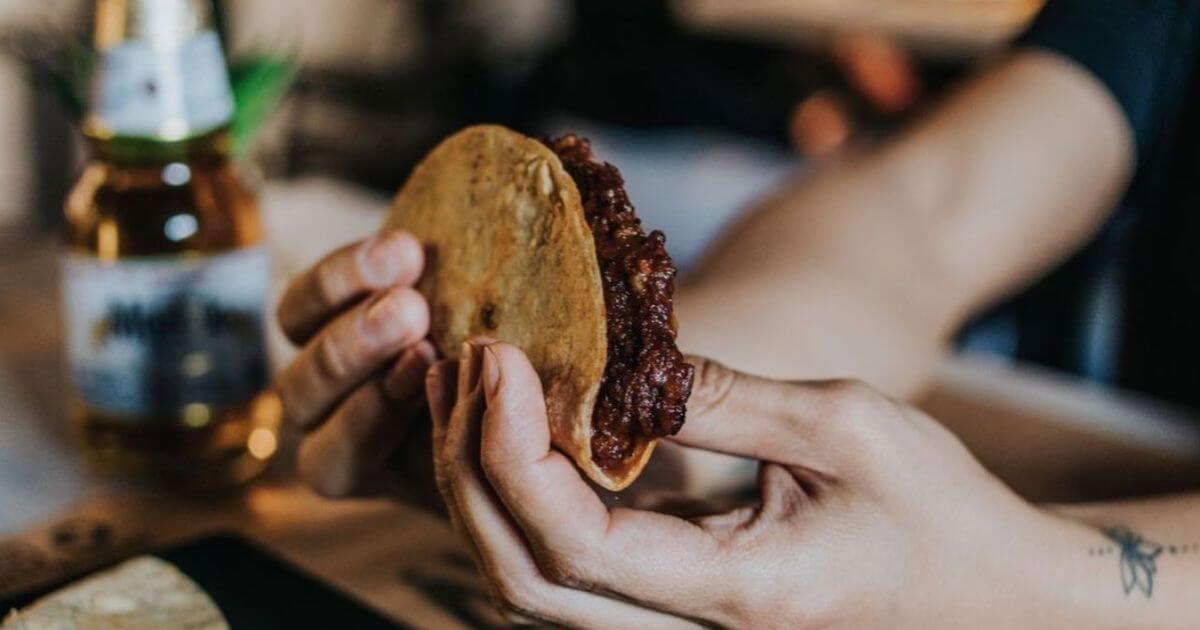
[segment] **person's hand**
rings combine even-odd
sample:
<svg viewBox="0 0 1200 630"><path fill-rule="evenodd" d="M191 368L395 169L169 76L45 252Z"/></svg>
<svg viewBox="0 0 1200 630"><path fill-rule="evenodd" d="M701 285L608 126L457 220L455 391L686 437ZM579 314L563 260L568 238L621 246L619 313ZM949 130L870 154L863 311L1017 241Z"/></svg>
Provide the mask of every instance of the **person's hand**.
<svg viewBox="0 0 1200 630"><path fill-rule="evenodd" d="M426 503L434 497L423 374L436 358L433 347L425 339L429 326L428 305L412 286L422 273L423 253L419 242L407 233L393 232L350 244L332 253L290 283L278 306L278 320L285 335L302 349L278 376L276 383L287 421L305 433L298 454L299 475L320 494L330 497L380 495Z"/></svg>
<svg viewBox="0 0 1200 630"><path fill-rule="evenodd" d="M470 543L496 602L513 617L568 625L621 627L692 623L740 627L1024 627L1048 622L1044 613L1064 602L1048 600L1071 589L1053 581L1056 552L1094 533L1029 506L982 469L955 438L930 418L854 382L790 384L744 376L700 358L686 425L676 439L686 445L760 459L760 503L720 514L688 519L622 507L606 508L566 456L552 449L540 383L525 357L512 345L479 343L464 349L462 364L440 362L427 374L427 389L433 418L436 479L454 526Z"/></svg>

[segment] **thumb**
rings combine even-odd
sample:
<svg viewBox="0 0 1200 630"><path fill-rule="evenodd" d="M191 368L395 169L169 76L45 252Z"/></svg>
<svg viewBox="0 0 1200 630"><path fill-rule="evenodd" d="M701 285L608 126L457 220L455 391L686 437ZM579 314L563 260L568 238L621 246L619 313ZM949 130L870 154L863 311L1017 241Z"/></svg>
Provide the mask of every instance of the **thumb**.
<svg viewBox="0 0 1200 630"><path fill-rule="evenodd" d="M738 372L714 360L694 356L687 359L695 366L695 380L687 406L687 418L680 432L671 439L685 446L788 465L797 465L816 470L832 468L821 464L831 452L839 451L835 429L852 399L871 395L868 388L846 381L794 383L769 379Z"/></svg>
<svg viewBox="0 0 1200 630"><path fill-rule="evenodd" d="M551 437L542 386L539 377L525 355L517 347L503 343L493 343L483 349L482 379L486 405L483 434L484 457L510 458L519 461L535 461L545 456L551 449Z"/></svg>
<svg viewBox="0 0 1200 630"><path fill-rule="evenodd" d="M540 379L527 358L517 347L503 343L495 343L484 348L483 379L486 407L482 421L481 460L484 473L501 500L523 526L554 527L561 513L569 513L590 523L604 523L607 517L603 504L583 479L572 461L552 447L551 436Z"/></svg>

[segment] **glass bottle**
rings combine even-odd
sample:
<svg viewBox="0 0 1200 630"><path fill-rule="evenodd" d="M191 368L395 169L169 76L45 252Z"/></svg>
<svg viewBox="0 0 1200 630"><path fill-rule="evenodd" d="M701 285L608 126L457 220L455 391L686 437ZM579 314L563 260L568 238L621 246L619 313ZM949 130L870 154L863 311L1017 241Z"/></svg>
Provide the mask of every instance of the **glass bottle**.
<svg viewBox="0 0 1200 630"><path fill-rule="evenodd" d="M221 45L213 27L210 0L97 0L94 38L98 56L84 129L91 157L66 203L65 253L62 269L63 314L72 387L69 405L76 434L89 466L102 474L179 486L210 488L238 483L259 473L276 450L280 405L269 391L264 316L268 287L268 262L256 200L235 169L230 156L233 101Z"/></svg>

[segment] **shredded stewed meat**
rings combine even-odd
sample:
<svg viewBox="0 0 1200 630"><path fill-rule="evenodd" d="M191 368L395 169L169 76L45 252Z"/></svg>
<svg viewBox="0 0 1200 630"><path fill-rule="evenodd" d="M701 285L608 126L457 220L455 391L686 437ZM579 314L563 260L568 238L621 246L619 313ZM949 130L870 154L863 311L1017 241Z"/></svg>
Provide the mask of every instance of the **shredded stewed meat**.
<svg viewBox="0 0 1200 630"><path fill-rule="evenodd" d="M599 466L608 470L617 469L631 456L638 441L675 434L682 427L695 369L685 361L677 347L672 302L676 269L665 249L665 237L660 230L646 234L625 192L623 180L615 166L595 160L587 140L571 134L546 143L555 151L579 189L586 218L593 233L605 297L608 356L593 415L592 456Z"/></svg>

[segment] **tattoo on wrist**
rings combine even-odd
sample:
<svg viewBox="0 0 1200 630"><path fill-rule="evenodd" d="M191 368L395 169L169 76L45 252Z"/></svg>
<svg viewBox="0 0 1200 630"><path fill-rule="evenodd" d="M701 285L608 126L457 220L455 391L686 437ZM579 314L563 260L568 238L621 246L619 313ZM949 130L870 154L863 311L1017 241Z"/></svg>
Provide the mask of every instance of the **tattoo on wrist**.
<svg viewBox="0 0 1200 630"><path fill-rule="evenodd" d="M1122 526L1108 526L1100 530L1113 544L1088 548L1088 556L1106 556L1117 555L1122 587L1126 597L1137 590L1147 598L1152 597L1158 568L1157 561L1164 553L1173 556L1200 552L1200 544L1193 543L1183 544L1161 544L1151 540Z"/></svg>
<svg viewBox="0 0 1200 630"><path fill-rule="evenodd" d="M1111 526L1104 528L1103 533L1114 542L1120 551L1120 572L1122 585L1126 596L1130 595L1135 589L1140 591L1148 598L1152 596L1155 576L1157 572L1157 559L1163 550L1162 545L1146 539L1124 527Z"/></svg>

